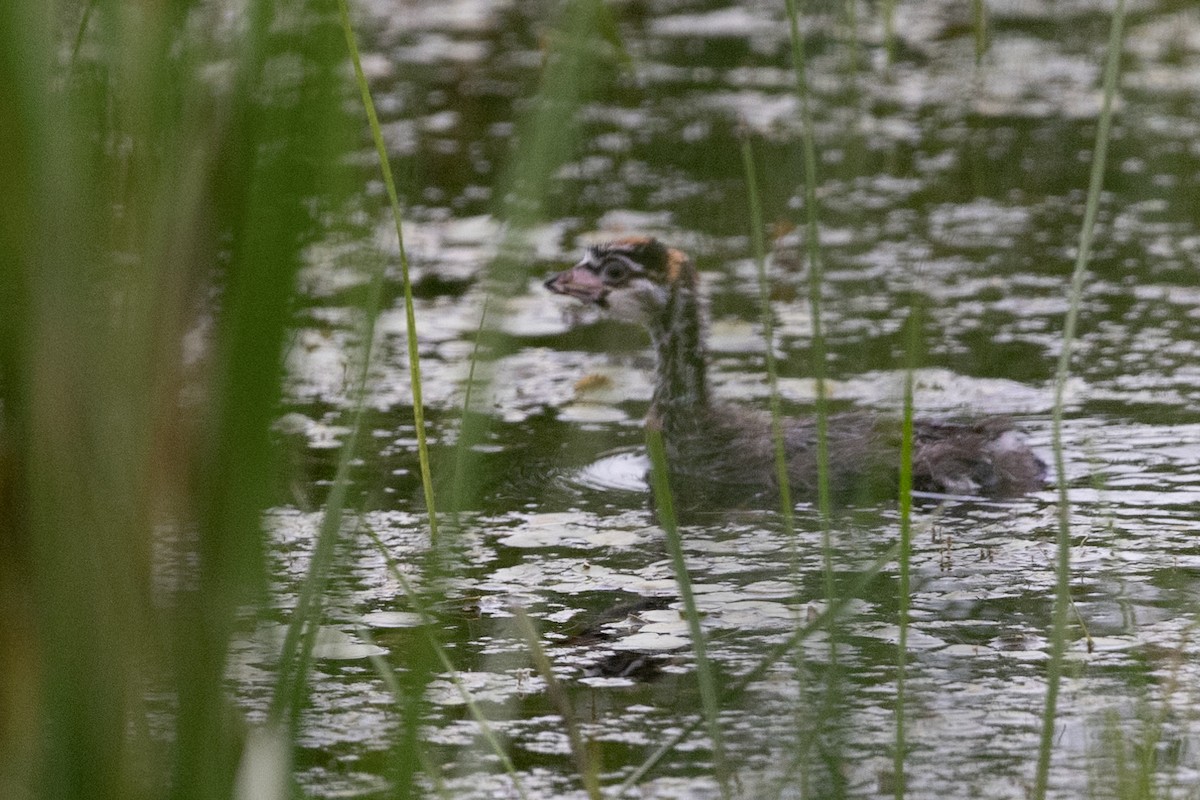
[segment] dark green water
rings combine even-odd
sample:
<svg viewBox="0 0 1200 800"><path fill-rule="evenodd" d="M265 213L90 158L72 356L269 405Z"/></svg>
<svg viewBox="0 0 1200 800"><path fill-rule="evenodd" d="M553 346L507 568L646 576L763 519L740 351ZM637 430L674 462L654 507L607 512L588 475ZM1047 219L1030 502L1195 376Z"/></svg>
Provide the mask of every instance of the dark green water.
<svg viewBox="0 0 1200 800"><path fill-rule="evenodd" d="M802 159L783 4L657 1L612 6L633 70L613 69L579 116L579 144L555 180L518 295L489 311L494 324L475 412L485 431L458 540L464 563L439 619L458 669L507 743L530 797L582 797L565 739L508 611L520 602L538 622L587 736L598 743L605 784L616 784L699 709L682 622L662 533L648 507L640 423L649 398L647 341L640 330L591 317L539 288L543 276L573 260L586 241L648 232L693 253L710 300L714 382L723 397L765 407L764 363L739 135L751 137L772 232L772 284L784 398L791 414L811 410L811 328L800 249ZM900 4L896 66L884 69L879 8L860 3L857 39L832 7L805 16L817 144L830 378L838 407L899 408L906 317L916 295L928 310L915 403L921 416L1012 415L1047 459L1053 375L1095 136L1107 3L989 3L991 47L977 70L967 3ZM1149 728L1160 796L1190 796L1199 772L1195 650L1200 540L1200 10L1186 2L1137 3L1128 21L1121 93L1067 404L1066 460L1073 515L1073 600L1096 645L1088 654L1074 622L1050 783L1055 797L1115 796L1119 756ZM488 268L501 238L495 186L512 152L514 123L538 80L546 12L539 4L474 1L425 4L366 3L360 34L407 206L407 242L416 277L418 332L437 475L446 483ZM914 553L907 766L911 796L1025 798L1034 776L1052 599L1056 492L1048 491L1007 503L963 502L919 510ZM800 669L784 661L723 712L722 723L744 797L868 796L891 791L897 568L890 564L854 605L837 647L837 702L822 706L833 659L824 633L803 643ZM729 684L824 603L819 525L804 506L794 546L771 512L713 513L685 527L685 545L719 678ZM365 195L354 208L334 210L306 271L290 370L292 484L285 495L319 503L332 467L346 395L362 266L395 250L380 188L364 166ZM389 747L400 722L363 651L331 646L319 652L311 709L304 715L302 785L316 797L387 796ZM415 458L403 308L397 298L382 319L356 504L402 562L411 563L427 542ZM403 668L415 644L408 620L377 613L412 610L367 540L349 535L328 623L353 638L365 623L390 661ZM432 685L424 737L455 798L515 797L444 675ZM835 574L843 588L897 539L897 513L892 506L843 512L834 520ZM696 733L641 782L640 797L717 797L708 739ZM293 598L319 517L284 502L269 514L281 606ZM599 649L565 647L564 635L607 607L647 596L666 603ZM666 652L652 681L586 677L611 648ZM257 709L271 686L260 647L248 647L234 676L246 706ZM373 161L366 138L348 167Z"/></svg>

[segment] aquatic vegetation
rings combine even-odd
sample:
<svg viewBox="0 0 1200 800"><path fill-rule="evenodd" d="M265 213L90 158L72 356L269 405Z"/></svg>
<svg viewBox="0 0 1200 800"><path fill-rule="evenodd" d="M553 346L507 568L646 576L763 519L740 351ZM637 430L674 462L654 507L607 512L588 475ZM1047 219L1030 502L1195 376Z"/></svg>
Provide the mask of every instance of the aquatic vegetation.
<svg viewBox="0 0 1200 800"><path fill-rule="evenodd" d="M9 182L0 215L0 779L3 797L554 796L1186 796L1196 770L1195 535L1200 494L1200 359L1197 355L1196 83L1200 16L1184 3L1150 2L1124 22L1107 4L851 3L823 9L795 3L352 2L148 5L89 0L46 9L18 2L0 25L0 171ZM540 286L587 246L650 234L690 252L710 325L710 389L774 420L806 414L823 421L856 409L911 419L1012 415L1056 471L1053 488L1006 500L901 498L837 508L827 490L788 497L778 422L763 425L781 496L757 507L666 517L661 454L641 428L654 396L645 333L580 308L563 311Z"/></svg>

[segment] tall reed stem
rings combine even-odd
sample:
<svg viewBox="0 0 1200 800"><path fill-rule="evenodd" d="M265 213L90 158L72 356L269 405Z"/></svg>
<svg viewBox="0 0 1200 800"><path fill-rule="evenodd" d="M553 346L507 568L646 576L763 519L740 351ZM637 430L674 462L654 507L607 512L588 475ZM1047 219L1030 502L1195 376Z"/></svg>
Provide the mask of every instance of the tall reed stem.
<svg viewBox="0 0 1200 800"><path fill-rule="evenodd" d="M823 332L821 309L821 293L823 285L823 266L821 256L819 232L819 209L816 194L816 147L806 74L806 61L796 8L796 0L787 0L790 36L797 94L800 106L802 129L802 146L804 169L805 242L808 259L809 298L812 327L812 368L816 389L818 493L818 507L827 532L831 503L829 476L828 427L828 408L826 378L826 345ZM831 564L828 564L830 583L827 587L832 595Z"/></svg>
<svg viewBox="0 0 1200 800"><path fill-rule="evenodd" d="M911 596L910 573L912 527L912 496L914 420L913 387L920 339L922 308L914 292L914 304L910 311L907 328L906 363L903 397L902 428L898 488L900 523L899 562L897 670L895 706L895 748L893 765L895 800L902 800L906 792L906 755L907 645Z"/></svg>
<svg viewBox="0 0 1200 800"><path fill-rule="evenodd" d="M760 316L765 344L765 355L775 460L776 479L779 489L780 510L791 551L794 577L798 572L794 512L783 433L781 403L778 388L778 368L775 356L775 330L770 301L770 289L766 268L764 225L752 147L748 137L743 137L741 146L743 165L746 177L750 216L751 238L759 286Z"/></svg>
<svg viewBox="0 0 1200 800"><path fill-rule="evenodd" d="M1034 797L1041 800L1046 796L1057 706L1066 644L1066 632L1070 603L1070 506L1062 434L1064 395L1076 333L1077 322L1087 265L1090 259L1100 195L1103 183L1122 48L1125 0L1117 0L1111 23L1103 83L1103 103L1098 122L1089 186L1077 254L1069 289L1069 306L1064 325L1062 345L1055 375L1052 427L1052 441L1056 481L1058 490L1057 575L1050 657L1047 667L1047 688L1035 783Z"/></svg>
<svg viewBox="0 0 1200 800"><path fill-rule="evenodd" d="M651 463L651 480L659 518L664 530L676 580L684 606L684 613L688 626L696 663L696 672L703 714L713 749L715 774L723 797L727 800L732 796L730 784L731 770L726 755L719 720L720 707L716 686L689 574L683 552L670 486L667 459L661 430L647 428L648 451Z"/></svg>
<svg viewBox="0 0 1200 800"><path fill-rule="evenodd" d="M884 20L884 41L886 57L886 63L889 67L894 64L896 48L895 45L896 38L895 31L895 10L896 0L883 0L883 7L882 11Z"/></svg>
<svg viewBox="0 0 1200 800"><path fill-rule="evenodd" d="M974 37L974 43L975 61L977 66L981 63L988 46L987 13L985 0L972 0L972 22Z"/></svg>
<svg viewBox="0 0 1200 800"><path fill-rule="evenodd" d="M469 713L479 727L480 734L485 741L512 781L514 790L521 800L531 800L504 745L463 681L460 673L436 634L436 619L421 595L408 579L386 545L376 532L368 527L363 527L366 533L386 563L389 572L407 598L411 607L421 620L423 633L445 672L445 677L453 684Z"/></svg>
<svg viewBox="0 0 1200 800"><path fill-rule="evenodd" d="M402 228L402 211L383 135L368 84L362 68L356 37L350 21L347 0L337 0L343 31L354 68L355 77L370 128L391 209L397 238L405 311L407 348L420 473L431 538L431 546L436 547L438 543L438 523L425 427L417 330L414 308L414 301L409 266Z"/></svg>
<svg viewBox="0 0 1200 800"><path fill-rule="evenodd" d="M785 640L770 650L754 668L739 677L722 691L718 698L720 704L729 705L740 699L749 686L764 677L772 666L793 652L803 642L814 634L829 627L829 617L843 615L854 598L863 597L867 589L876 579L886 565L897 557L900 548L896 544L869 566L859 573L855 581L839 599L795 631ZM669 753L699 727L700 721L693 720L683 726L660 746L636 769L622 783L615 793L615 797L623 797Z"/></svg>
<svg viewBox="0 0 1200 800"><path fill-rule="evenodd" d="M826 345L823 332L821 295L824 283L818 219L816 142L806 72L806 58L795 0L786 0L795 84L802 125L801 137L804 171L805 240L808 268L808 290L812 331L812 370L815 386L817 497L822 539L824 586L827 600L831 605L836 598L831 531L831 503L828 439L828 405L826 379ZM837 620L829 617L830 661L825 688L825 708L838 708L840 692ZM836 787L845 787L838 774L840 770L835 766L833 770Z"/></svg>
<svg viewBox="0 0 1200 800"><path fill-rule="evenodd" d="M347 494L350 486L349 474L351 465L357 454L377 318L380 310L384 272L383 262L379 262L372 270L363 306L357 367L351 394L353 408L348 432L340 451L333 484L325 503L325 511L305 578L287 632L276 678L276 689L272 704L272 716L277 720L286 714L294 724L301 705L299 701L306 685L309 664L322 613L324 592L343 521ZM345 0L339 0L340 20L359 87L376 142L399 234L400 223L398 201L373 105L361 66L357 45ZM419 366L416 362L415 326L412 314L411 287L401 238L401 258L408 316L408 337L418 443L428 502L432 503L428 477L428 460L421 409ZM429 505L430 526L436 539L436 518L433 506Z"/></svg>
<svg viewBox="0 0 1200 800"><path fill-rule="evenodd" d="M590 800L603 800L599 778L600 764L584 740L574 713L569 696L553 671L553 666L540 641L537 629L523 607L516 606L511 610L526 641L535 667L545 682L547 696L558 711L562 721L581 781Z"/></svg>

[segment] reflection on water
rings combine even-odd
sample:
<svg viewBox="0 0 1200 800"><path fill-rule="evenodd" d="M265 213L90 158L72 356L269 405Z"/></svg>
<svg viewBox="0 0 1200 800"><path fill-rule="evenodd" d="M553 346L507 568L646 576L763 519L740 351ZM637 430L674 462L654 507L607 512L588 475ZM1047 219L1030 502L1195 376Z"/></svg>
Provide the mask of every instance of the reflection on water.
<svg viewBox="0 0 1200 800"><path fill-rule="evenodd" d="M649 460L642 451L624 451L604 456L589 464L572 475L573 482L587 489L598 492L622 491L647 493L649 489L646 479L646 475L649 468Z"/></svg>
<svg viewBox="0 0 1200 800"><path fill-rule="evenodd" d="M801 258L798 125L781 3L653 2L612 5L637 75L584 109L584 140L554 186L553 219L533 231L524 291L490 313L494 326L473 406L487 429L472 451L471 499L453 534L461 564L438 611L438 628L466 682L507 742L530 797L582 797L562 729L530 664L510 607L519 602L536 620L610 784L622 779L699 709L669 558L648 502L640 421L649 397L647 342L640 331L567 309L540 290L540 278L598 237L650 232L693 252L712 314L713 384L722 396L762 407L766 388L738 133L750 132L774 239L771 268L783 397L790 414L811 409L810 319ZM915 400L922 415L1012 414L1048 461L1050 391L1092 147L1107 4L1085 0L1064 4L988 2L991 48L976 71L966 3L900 3L898 64L885 74L876 11L861 4L856 73L844 21L824 13L807 17L817 131L831 394L837 406L899 409L906 322L914 295L928 308ZM1166 1L1142 3L1128 30L1123 93L1067 402L1065 467L1072 500L1072 598L1094 651L1073 622L1051 785L1056 797L1114 794L1113 731L1152 735L1157 786L1193 786L1200 771L1194 650L1200 522L1200 182L1200 11ZM434 4L361 3L375 93L406 190L425 395L438 474L448 474L483 296L482 274L502 236L491 189L510 152L516 101L536 86L541 24L527 4L458 0ZM1032 784L1053 592L1057 493L1051 490L1000 504L956 499L920 507L914 544L908 714L910 796L1025 797ZM835 635L820 630L725 706L722 721L744 797L890 793L894 723L897 566L890 563L853 604ZM402 667L412 648L412 610L369 541L350 534L328 622L331 658L319 660L303 729L302 786L317 797L386 795L388 751L399 724L391 697L364 661L344 660L371 639ZM770 511L715 512L689 521L684 546L718 675L726 687L826 606L822 538L815 512L802 505L794 541ZM278 428L298 457L296 496L319 500L330 475L331 446L341 438L361 265L394 247L377 193L311 248L296 339L288 357L290 413ZM364 518L403 564L415 564L427 545L416 476L404 318L398 302L383 318L369 401L371 438L356 472ZM443 674L432 683L424 736L454 798L512 796ZM832 578L844 592L899 536L894 507L840 511L833 523ZM640 797L718 797L705 736L688 736L640 786ZM318 520L284 504L269 514L280 604L292 604ZM272 631L263 629L235 653L238 697L254 710L269 696ZM575 633L625 603L636 609L603 623L604 636L581 648ZM651 674L620 673L639 658L655 663ZM825 687L838 685L838 702L822 708ZM367 143L347 164L371 163Z"/></svg>

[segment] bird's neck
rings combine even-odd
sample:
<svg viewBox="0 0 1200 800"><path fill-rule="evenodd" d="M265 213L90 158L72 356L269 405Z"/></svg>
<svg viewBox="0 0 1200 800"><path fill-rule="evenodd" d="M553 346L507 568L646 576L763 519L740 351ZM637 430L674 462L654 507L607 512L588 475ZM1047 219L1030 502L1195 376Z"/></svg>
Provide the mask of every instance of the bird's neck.
<svg viewBox="0 0 1200 800"><path fill-rule="evenodd" d="M706 375L706 356L703 324L699 301L694 287L685 285L673 288L662 314L650 328L650 333L657 357L657 373L649 420L651 425L667 430L696 419L696 413L707 407L709 398Z"/></svg>

